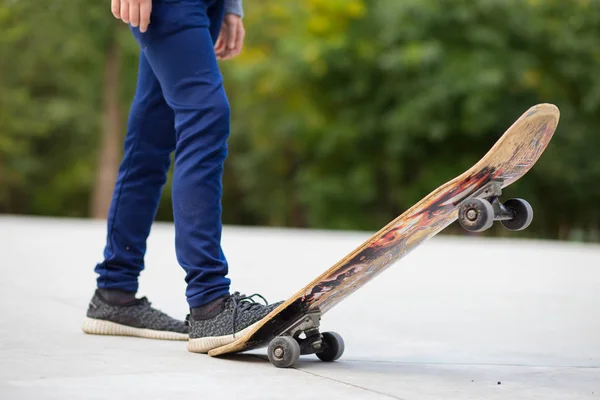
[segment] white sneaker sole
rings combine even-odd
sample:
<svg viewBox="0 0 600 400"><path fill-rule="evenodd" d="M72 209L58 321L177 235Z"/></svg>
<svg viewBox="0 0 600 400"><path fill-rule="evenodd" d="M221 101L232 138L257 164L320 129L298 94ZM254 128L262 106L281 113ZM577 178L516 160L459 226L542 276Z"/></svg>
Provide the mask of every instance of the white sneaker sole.
<svg viewBox="0 0 600 400"><path fill-rule="evenodd" d="M211 350L218 347L224 346L233 342L237 339L243 336L247 333L256 325L261 321L258 321L233 335L218 336L189 339L188 344L188 351L196 353L207 353Z"/></svg>
<svg viewBox="0 0 600 400"><path fill-rule="evenodd" d="M166 340L188 340L190 335L182 333L165 331L160 331L148 329L131 327L104 320L93 319L86 316L82 328L85 333L100 335L125 336L139 337L144 338Z"/></svg>

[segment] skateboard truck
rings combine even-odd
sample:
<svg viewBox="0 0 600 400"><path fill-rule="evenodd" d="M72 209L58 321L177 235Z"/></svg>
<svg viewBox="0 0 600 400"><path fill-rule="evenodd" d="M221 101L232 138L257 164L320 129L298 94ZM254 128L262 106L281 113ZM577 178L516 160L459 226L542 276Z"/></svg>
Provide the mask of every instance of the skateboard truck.
<svg viewBox="0 0 600 400"><path fill-rule="evenodd" d="M504 202L500 202L499 197L502 193L502 186L503 180L492 180L461 202L458 211L458 220L461 226L468 231L475 232L481 232L489 229L493 225L494 221L500 221L504 227L512 231L519 231L528 227L532 221L533 215L533 210L530 204L523 199L517 198L510 199Z"/></svg>
<svg viewBox="0 0 600 400"><path fill-rule="evenodd" d="M293 323L279 335L272 339L268 346L268 357L271 363L276 367L285 368L289 367L296 363L300 355L315 354L323 361L334 361L340 358L344 350L344 342L340 335L334 332L327 332L321 333L319 330L321 315L320 310L314 310L304 315ZM303 333L305 337L301 337Z"/></svg>

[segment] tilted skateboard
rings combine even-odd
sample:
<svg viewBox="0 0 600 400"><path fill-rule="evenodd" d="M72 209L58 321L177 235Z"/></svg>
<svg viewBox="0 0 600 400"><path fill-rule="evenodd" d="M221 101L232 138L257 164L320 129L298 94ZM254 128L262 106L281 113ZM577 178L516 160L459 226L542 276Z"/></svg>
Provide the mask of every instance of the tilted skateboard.
<svg viewBox="0 0 600 400"><path fill-rule="evenodd" d="M491 227L495 221L500 221L507 229L516 231L524 229L531 223L533 212L529 203L522 199L511 199L501 203L498 199L503 188L511 184L528 172L540 157L554 134L560 115L558 108L551 104L539 104L529 109L510 127L481 160L464 173L439 187L390 223L275 309L265 318L230 344L211 350L208 355L215 356L246 351L267 346L268 359L277 367L289 367L297 361L300 355L314 354L323 361L333 361L339 358L344 350L344 342L336 332L319 332L320 319L327 311L420 245L458 219L460 225L468 231L481 232Z"/></svg>

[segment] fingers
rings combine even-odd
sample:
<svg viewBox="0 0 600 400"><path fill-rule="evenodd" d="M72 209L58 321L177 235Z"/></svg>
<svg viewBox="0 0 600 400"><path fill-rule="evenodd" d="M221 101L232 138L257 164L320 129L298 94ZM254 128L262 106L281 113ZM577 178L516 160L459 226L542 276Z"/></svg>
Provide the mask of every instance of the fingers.
<svg viewBox="0 0 600 400"><path fill-rule="evenodd" d="M134 27L138 27L140 19L140 4L136 1L130 1L129 6L129 21L130 25Z"/></svg>
<svg viewBox="0 0 600 400"><path fill-rule="evenodd" d="M128 0L121 0L121 11L120 18L123 22L128 24L129 22L129 13L130 9Z"/></svg>
<svg viewBox="0 0 600 400"><path fill-rule="evenodd" d="M150 24L150 18L152 6L152 0L111 0L111 11L114 17L121 20L125 23L129 24L134 27L139 27L141 32L145 32Z"/></svg>
<svg viewBox="0 0 600 400"><path fill-rule="evenodd" d="M140 21L139 28L141 32L146 32L147 29L150 23L150 18L152 6L152 1L147 1L149 2L143 2L140 6Z"/></svg>
<svg viewBox="0 0 600 400"><path fill-rule="evenodd" d="M239 25L238 23L234 23L232 24L231 24L227 42L227 49L231 51L235 48L236 44L237 33L239 29Z"/></svg>
<svg viewBox="0 0 600 400"><path fill-rule="evenodd" d="M242 49L245 36L245 31L240 18L236 23L231 24L229 28L226 36L224 35L223 41L227 41L227 47L218 55L219 59L230 59L239 55Z"/></svg>
<svg viewBox="0 0 600 400"><path fill-rule="evenodd" d="M226 29L222 28L218 38L215 44L214 49L217 59L222 59L220 58L224 55L226 39L224 38L227 34Z"/></svg>
<svg viewBox="0 0 600 400"><path fill-rule="evenodd" d="M111 11L114 17L118 19L120 19L120 10L121 0L111 0Z"/></svg>
<svg viewBox="0 0 600 400"><path fill-rule="evenodd" d="M237 31L236 39L234 49L233 47L233 52L236 56L240 54L243 46L245 35L245 31L241 22L240 23L239 28Z"/></svg>

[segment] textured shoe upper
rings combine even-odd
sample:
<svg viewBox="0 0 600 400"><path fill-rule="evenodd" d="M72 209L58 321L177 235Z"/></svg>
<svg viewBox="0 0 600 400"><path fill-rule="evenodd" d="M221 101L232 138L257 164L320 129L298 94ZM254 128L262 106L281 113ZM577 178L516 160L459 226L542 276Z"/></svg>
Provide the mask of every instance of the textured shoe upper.
<svg viewBox="0 0 600 400"><path fill-rule="evenodd" d="M173 318L161 311L152 307L151 302L145 297L140 298L124 304L117 304L111 303L104 299L97 290L88 306L87 316L91 318L105 320L120 324L139 328L182 333L188 333L189 328L185 322Z"/></svg>
<svg viewBox="0 0 600 400"><path fill-rule="evenodd" d="M188 315L188 319L190 326L190 338L212 337L219 336L231 335L242 330L265 317L282 302L280 302L268 305L255 302L252 297L256 296L263 297L257 294L246 296L236 292L226 298L222 306L222 310L216 316L206 319L195 319L192 315Z"/></svg>

